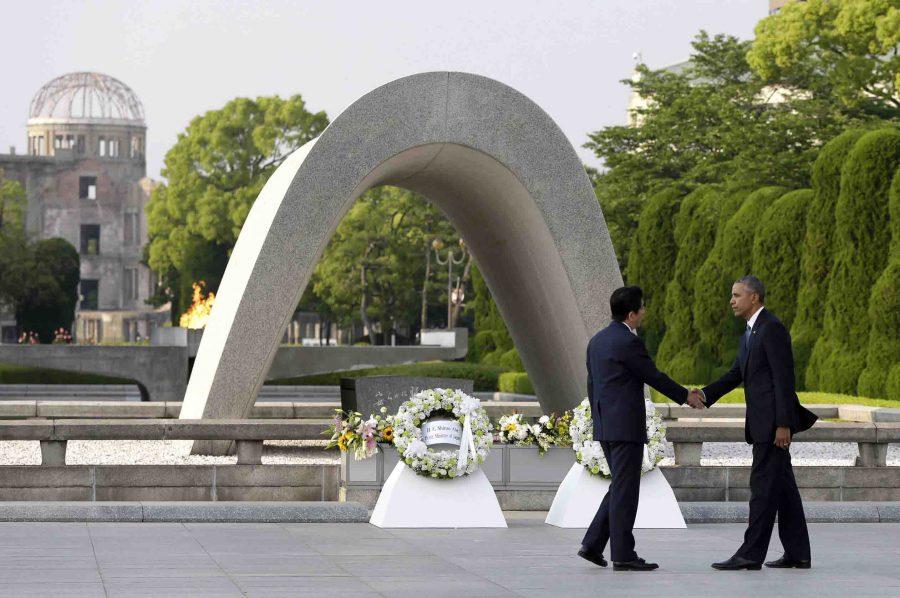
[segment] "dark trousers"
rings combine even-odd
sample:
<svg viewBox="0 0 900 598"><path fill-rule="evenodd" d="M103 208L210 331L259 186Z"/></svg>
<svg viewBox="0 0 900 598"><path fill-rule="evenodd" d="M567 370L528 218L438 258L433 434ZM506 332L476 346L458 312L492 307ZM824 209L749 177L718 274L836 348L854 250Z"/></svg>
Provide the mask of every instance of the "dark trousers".
<svg viewBox="0 0 900 598"><path fill-rule="evenodd" d="M611 473L611 482L610 487L584 537L582 544L587 549L599 554L603 552L608 541L611 545L611 559L615 562L627 562L637 558L633 531L638 505L644 444L636 442L602 442L601 445Z"/></svg>
<svg viewBox="0 0 900 598"><path fill-rule="evenodd" d="M750 478L751 496L749 506L749 523L742 545L735 555L757 562L763 561L766 555L777 513L779 536L786 556L791 559L809 560L811 555L809 537L801 499L792 468L789 450L775 447L772 442L753 444L753 460Z"/></svg>

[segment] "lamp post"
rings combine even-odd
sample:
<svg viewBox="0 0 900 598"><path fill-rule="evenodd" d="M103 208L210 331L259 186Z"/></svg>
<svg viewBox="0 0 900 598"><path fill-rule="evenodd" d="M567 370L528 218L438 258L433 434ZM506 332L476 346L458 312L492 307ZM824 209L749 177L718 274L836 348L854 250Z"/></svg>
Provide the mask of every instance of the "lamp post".
<svg viewBox="0 0 900 598"><path fill-rule="evenodd" d="M461 289L458 293L453 290L452 279L452 270L454 265L459 265L464 262L467 250L464 241L460 238L459 245L460 249L458 255L452 246L447 248L446 252L446 256L442 261L441 252L445 246L442 240L436 238L432 243L432 247L435 253L435 257L437 264L441 266L447 265L448 269L447 298L447 329L451 328L453 305L455 301L461 302L463 295Z"/></svg>

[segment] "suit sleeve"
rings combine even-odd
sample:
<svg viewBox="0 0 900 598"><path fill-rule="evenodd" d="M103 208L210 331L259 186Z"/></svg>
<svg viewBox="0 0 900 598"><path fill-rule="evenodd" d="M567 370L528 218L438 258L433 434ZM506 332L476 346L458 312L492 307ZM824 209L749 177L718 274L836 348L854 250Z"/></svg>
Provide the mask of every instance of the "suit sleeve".
<svg viewBox="0 0 900 598"><path fill-rule="evenodd" d="M679 404L683 404L687 401L688 390L657 369L641 340L635 337L629 348L624 364L629 371L640 380L663 394L673 401Z"/></svg>
<svg viewBox="0 0 900 598"><path fill-rule="evenodd" d="M723 396L735 388L742 382L742 378L739 361L740 357L738 355L735 359L731 368L717 380L703 388L702 391L705 397L705 402L707 407L711 406Z"/></svg>
<svg viewBox="0 0 900 598"><path fill-rule="evenodd" d="M782 324L779 322L769 326L764 336L762 345L772 372L775 398L775 421L776 427L791 427L795 392L794 365L789 333Z"/></svg>
<svg viewBox="0 0 900 598"><path fill-rule="evenodd" d="M589 402L593 402L593 385L591 371L590 355L588 351L586 362L587 372L587 397L589 400Z"/></svg>

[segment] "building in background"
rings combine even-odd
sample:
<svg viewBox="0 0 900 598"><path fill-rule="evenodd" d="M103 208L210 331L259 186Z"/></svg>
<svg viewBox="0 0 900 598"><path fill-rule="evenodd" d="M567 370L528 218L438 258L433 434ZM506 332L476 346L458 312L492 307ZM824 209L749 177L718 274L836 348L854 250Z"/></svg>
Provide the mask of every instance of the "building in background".
<svg viewBox="0 0 900 598"><path fill-rule="evenodd" d="M99 73L81 72L61 76L42 86L31 102L27 127L27 152L20 156L12 146L9 154L0 154L0 166L6 178L20 181L27 195L26 229L31 239L64 238L79 251L81 262L80 296L72 333L77 342L135 341L148 338L152 328L169 321L168 311L155 310L145 303L157 284L149 268L141 262L143 247L147 241L145 210L154 182L146 177L146 128L143 106L134 92L119 80ZM0 315L3 342L16 342L15 319L9 313Z"/></svg>

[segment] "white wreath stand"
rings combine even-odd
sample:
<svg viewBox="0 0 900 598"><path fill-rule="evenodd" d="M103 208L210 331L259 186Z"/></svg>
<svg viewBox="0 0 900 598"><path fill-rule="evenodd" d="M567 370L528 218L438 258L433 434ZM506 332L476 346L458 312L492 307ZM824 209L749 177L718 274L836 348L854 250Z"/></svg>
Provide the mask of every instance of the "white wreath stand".
<svg viewBox="0 0 900 598"><path fill-rule="evenodd" d="M545 523L563 528L588 528L610 486L610 481L590 473L580 464L575 462L560 486L555 496ZM673 491L658 467L641 476L639 504L634 528L644 528L686 529L686 525Z"/></svg>
<svg viewBox="0 0 900 598"><path fill-rule="evenodd" d="M383 487L370 519L370 524L384 528L507 528L506 522L492 486L480 468L468 475L451 479L436 479L418 475L401 460L395 467Z"/></svg>

